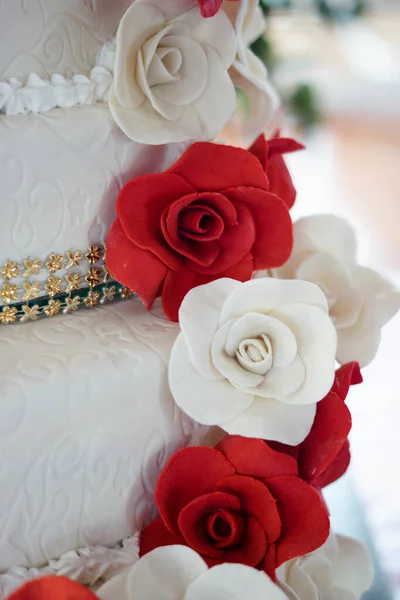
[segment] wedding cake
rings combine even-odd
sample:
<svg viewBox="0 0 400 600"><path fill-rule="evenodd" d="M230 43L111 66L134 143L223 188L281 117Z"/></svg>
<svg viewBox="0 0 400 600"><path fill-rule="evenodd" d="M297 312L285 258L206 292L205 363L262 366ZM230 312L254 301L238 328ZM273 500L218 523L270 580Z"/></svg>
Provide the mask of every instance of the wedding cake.
<svg viewBox="0 0 400 600"><path fill-rule="evenodd" d="M355 600L371 585L370 559L359 542L331 534L321 489L344 473L349 463L348 436L352 418L344 402L351 385L362 382L360 369L373 359L379 344L381 327L399 309L399 293L375 272L357 264L354 234L347 223L330 215L311 217L292 223L289 211L297 195L282 155L303 148L291 138L264 138L279 105L265 68L249 46L264 33L265 19L256 0L0 0L0 530L0 599L46 599L161 600L166 589L171 599L258 598L309 600L336 588ZM248 150L214 142L235 115L239 87L248 99L248 133L255 141ZM342 561L363 574L355 581ZM324 563L323 578L314 573Z"/></svg>

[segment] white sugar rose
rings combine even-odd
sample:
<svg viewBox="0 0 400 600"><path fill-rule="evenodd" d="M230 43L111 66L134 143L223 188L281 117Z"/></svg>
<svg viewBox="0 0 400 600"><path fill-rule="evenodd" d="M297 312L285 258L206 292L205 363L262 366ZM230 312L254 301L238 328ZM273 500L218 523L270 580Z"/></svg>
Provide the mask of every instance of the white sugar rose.
<svg viewBox="0 0 400 600"><path fill-rule="evenodd" d="M369 589L373 581L373 567L367 551L363 545L358 541L344 536L331 534L326 543L317 550L303 557L292 559L277 569L278 582L290 599L295 600L360 600L365 591Z"/></svg>
<svg viewBox="0 0 400 600"><path fill-rule="evenodd" d="M235 86L243 90L248 98L250 109L250 117L248 125L249 131L255 135L259 135L270 124L279 105L279 98L274 88L269 81L267 71L263 63L251 50L249 46L265 32L266 24L258 0L243 0L236 2L225 0L223 4L223 9L229 17L235 29L238 47L235 60L230 70L230 74Z"/></svg>
<svg viewBox="0 0 400 600"><path fill-rule="evenodd" d="M156 549L143 557L133 566L111 580L98 590L97 594L101 600L158 600L162 599L175 600L245 600L287 600L286 596L270 579L265 573L241 564L220 564L209 569L203 559L193 550L184 546L164 546Z"/></svg>
<svg viewBox="0 0 400 600"><path fill-rule="evenodd" d="M319 288L311 283L264 278L241 283L230 279L222 279L192 289L183 300L179 314L181 332L174 345L170 358L169 377L170 387L177 405L193 419L205 425L218 425L229 433L278 441L296 446L307 436L314 419L317 404L330 389L334 379L336 344L335 329L329 317L327 300Z"/></svg>
<svg viewBox="0 0 400 600"><path fill-rule="evenodd" d="M355 360L363 367L372 361L378 349L381 337L381 328L400 309L400 293L374 270L358 265L356 259L356 239L354 231L346 221L336 216L327 214L303 218L294 223L294 244L291 256L282 268L272 270L273 276L281 278L306 280L317 284L324 292L328 299L330 316L337 330L338 342L336 359L342 364Z"/></svg>
<svg viewBox="0 0 400 600"><path fill-rule="evenodd" d="M136 0L127 10L121 21L117 32L114 80L109 96L109 106L114 119L127 136L135 141L154 145L189 140L209 140L215 137L234 113L236 102L235 89L228 72L236 53L236 35L229 20L223 10L209 20L202 17L198 5L184 0Z"/></svg>

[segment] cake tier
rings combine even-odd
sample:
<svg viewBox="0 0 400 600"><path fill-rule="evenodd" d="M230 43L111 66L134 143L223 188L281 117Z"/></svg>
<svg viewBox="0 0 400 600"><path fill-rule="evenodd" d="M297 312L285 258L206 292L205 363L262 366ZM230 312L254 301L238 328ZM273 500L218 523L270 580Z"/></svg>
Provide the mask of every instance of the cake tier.
<svg viewBox="0 0 400 600"><path fill-rule="evenodd" d="M45 78L54 73L70 76L74 74L88 74L93 64L100 45L114 34L122 16L132 0L28 0L0 0L0 81L15 77L24 82L31 72Z"/></svg>
<svg viewBox="0 0 400 600"><path fill-rule="evenodd" d="M146 312L138 300L132 299L99 309L83 310L76 314L2 329L0 340L0 570L14 566L39 566L69 550L91 544L113 544L138 529L154 515L153 492L159 473L169 456L180 447L190 443L201 443L207 430L195 424L177 408L168 390L167 369L170 350L179 330L178 326Z"/></svg>
<svg viewBox="0 0 400 600"><path fill-rule="evenodd" d="M115 203L120 188L127 180L146 173L163 171L177 159L183 148L181 144L162 146L146 146L132 142L117 127L105 105L68 109L56 109L43 115L0 116L0 303L7 301L7 297L1 291L5 278L1 273L7 260L19 265L8 279L12 292L10 301L21 300L24 293L22 286L24 281L44 283L52 272L44 267L52 253L63 255L69 250L86 252L89 244L101 244L115 215ZM29 273L23 278L26 267L22 262L28 258L39 261L42 267L39 273ZM56 273L65 291L66 256L62 266ZM87 273L87 263L73 267L73 272ZM48 294L41 285L40 295Z"/></svg>

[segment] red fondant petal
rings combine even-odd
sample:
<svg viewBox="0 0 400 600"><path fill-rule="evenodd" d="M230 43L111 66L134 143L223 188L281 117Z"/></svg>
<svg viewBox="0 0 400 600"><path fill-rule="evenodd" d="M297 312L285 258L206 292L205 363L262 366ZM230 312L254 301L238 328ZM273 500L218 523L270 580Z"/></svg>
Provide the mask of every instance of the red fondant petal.
<svg viewBox="0 0 400 600"><path fill-rule="evenodd" d="M283 158L280 154L274 154L268 158L268 166L266 171L270 186L270 192L280 197L289 210L293 205L296 198L296 190L293 183L288 169Z"/></svg>
<svg viewBox="0 0 400 600"><path fill-rule="evenodd" d="M59 576L45 576L28 582L8 596L8 600L96 600L97 596L93 592L81 585L65 577Z"/></svg>
<svg viewBox="0 0 400 600"><path fill-rule="evenodd" d="M221 7L223 0L198 0L198 4L199 4L202 16L206 18L212 17L217 14Z"/></svg>
<svg viewBox="0 0 400 600"><path fill-rule="evenodd" d="M184 507L181 511L178 518L178 523L179 529L187 544L199 554L215 558L221 558L223 555L223 550L215 546L215 542L209 536L207 530L207 518L221 508L229 509L238 512L240 511L240 502L238 498L231 494L215 491L214 492L202 495L195 498Z"/></svg>
<svg viewBox="0 0 400 600"><path fill-rule="evenodd" d="M186 545L184 538L171 532L165 525L160 517L159 517L143 530L140 535L139 552L139 557L143 556L158 547L173 545Z"/></svg>
<svg viewBox="0 0 400 600"><path fill-rule="evenodd" d="M276 581L276 544L269 545L269 547L261 568L261 569L265 571L274 582Z"/></svg>
<svg viewBox="0 0 400 600"><path fill-rule="evenodd" d="M234 469L224 456L215 449L206 447L188 447L180 450L173 455L167 463L158 480L155 493L155 499L161 516L166 526L173 532L179 535L178 518L181 511L187 504L199 496L213 492L219 480L234 473Z"/></svg>
<svg viewBox="0 0 400 600"><path fill-rule="evenodd" d="M147 309L151 308L155 298L160 294L161 287L167 272L166 266L155 256L150 252L140 249L128 239L123 230L118 217L112 225L108 233L106 244L107 249L106 258L107 269L115 280L129 288L139 295Z"/></svg>
<svg viewBox="0 0 400 600"><path fill-rule="evenodd" d="M268 182L265 174L259 162L251 153L246 150L225 145L199 142L192 145L169 171L183 178L198 191L220 191L226 188L241 186L259 188L263 190L268 190Z"/></svg>
<svg viewBox="0 0 400 600"><path fill-rule="evenodd" d="M259 161L265 173L267 168L268 162L268 144L264 135L262 133L255 141L249 149L249 152L253 154Z"/></svg>
<svg viewBox="0 0 400 600"><path fill-rule="evenodd" d="M343 446L334 459L320 475L313 479L312 484L313 486L321 489L339 479L347 470L350 463L351 456L350 453L350 445L348 440L346 440Z"/></svg>
<svg viewBox="0 0 400 600"><path fill-rule="evenodd" d="M171 321L178 321L178 312L183 299L189 290L197 286L205 284L218 278L212 275L204 275L196 272L186 267L177 272L171 271L168 272L163 285L162 298L163 308L166 315ZM235 279L239 281L246 281L250 279L254 270L252 255L250 253L240 262L230 269L223 273L219 274L219 278L223 277Z"/></svg>
<svg viewBox="0 0 400 600"><path fill-rule="evenodd" d="M293 245L292 222L287 208L283 201L275 195L261 190L249 187L238 187L234 189L227 189L224 193L236 206L239 201L247 206L252 214L256 230L255 241L251 251L254 258L254 269L259 270L281 266L289 258Z"/></svg>
<svg viewBox="0 0 400 600"><path fill-rule="evenodd" d="M317 404L317 409L315 419L309 435L300 446L299 459L299 471L301 478L312 484L317 477L334 461L337 455L343 447L351 428L351 414L341 397L334 392L330 392L324 399Z"/></svg>
<svg viewBox="0 0 400 600"><path fill-rule="evenodd" d="M276 154L280 154L280 155L294 152L305 149L304 145L291 138L275 137L275 138L268 140L268 155L270 158Z"/></svg>
<svg viewBox="0 0 400 600"><path fill-rule="evenodd" d="M177 269L181 263L181 259L168 245L164 238L161 228L160 220L163 212L172 202L182 197L196 192L196 190L179 176L169 173L142 176L129 182L121 191L117 203L117 213L127 237L139 247L145 250L149 250L170 268Z"/></svg>
<svg viewBox="0 0 400 600"><path fill-rule="evenodd" d="M297 465L297 461L292 457L274 450L266 444L263 440L247 438L235 435L231 435L224 438L216 447L229 461L235 468L237 474L250 476L263 479L273 476L280 475L297 475L298 470Z"/></svg>
<svg viewBox="0 0 400 600"><path fill-rule="evenodd" d="M250 516L247 520L246 526L241 543L236 546L238 547L226 549L224 553L222 562L235 563L241 563L255 568L264 558L268 549L268 541L263 527L256 519Z"/></svg>
<svg viewBox="0 0 400 600"><path fill-rule="evenodd" d="M313 551L321 546L326 540L329 534L330 526L329 517L325 506L318 493L309 485L297 477L289 476L279 476L268 479L268 488L277 500L277 504L282 524L281 534L276 543L276 567L291 559Z"/></svg>
<svg viewBox="0 0 400 600"><path fill-rule="evenodd" d="M220 244L216 239L206 242L205 238L198 237L196 241L186 238L181 228L184 215L190 211L190 205L199 206L203 206L205 211L208 205L212 212L209 212L210 218L220 220L220 237L223 233L224 227L229 226L237 221L237 213L235 208L230 201L221 194L215 192L208 194L192 194L184 197L174 202L164 212L161 219L161 225L164 236L168 244L179 253L191 260L190 262L197 266L203 265L205 268L214 263L221 251Z"/></svg>
<svg viewBox="0 0 400 600"><path fill-rule="evenodd" d="M252 249L255 239L255 226L251 211L243 204L238 203L236 207L237 213L237 221L229 227L225 228L224 232L218 241L219 251L217 256L211 264L205 267L188 259L187 263L188 267L200 273L207 275L219 275L238 264Z"/></svg>
<svg viewBox="0 0 400 600"><path fill-rule="evenodd" d="M241 513L227 510L225 509L220 509L207 519L207 533L214 541L215 547L225 549L238 544L242 540L246 522L245 518Z"/></svg>
<svg viewBox="0 0 400 600"><path fill-rule="evenodd" d="M217 485L217 489L237 496L240 500L242 513L252 516L260 523L264 530L269 544L274 543L279 536L281 531L281 520L277 508L275 499L265 484L251 477L235 475L221 480Z"/></svg>
<svg viewBox="0 0 400 600"><path fill-rule="evenodd" d="M340 395L343 400L347 397L348 392L351 385L356 385L362 383L363 380L359 364L356 362L351 362L345 364L336 370L334 383L332 389L334 391Z"/></svg>

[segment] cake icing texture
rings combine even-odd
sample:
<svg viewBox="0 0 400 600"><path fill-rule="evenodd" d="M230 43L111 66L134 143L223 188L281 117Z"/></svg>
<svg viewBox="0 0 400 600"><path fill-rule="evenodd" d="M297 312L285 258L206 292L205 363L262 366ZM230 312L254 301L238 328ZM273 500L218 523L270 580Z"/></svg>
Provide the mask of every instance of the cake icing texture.
<svg viewBox="0 0 400 600"><path fill-rule="evenodd" d="M71 549L93 544L111 545L142 527L154 516L153 492L158 475L168 457L178 448L189 443L201 443L207 431L182 414L174 403L167 384L167 371L170 348L178 332L178 326L145 312L138 300L90 311L84 310L74 318L67 316L2 330L0 338L0 426L1 486L3 490L0 500L0 569L4 570L14 565L40 567Z"/></svg>
<svg viewBox="0 0 400 600"><path fill-rule="evenodd" d="M41 295L46 294L44 284L51 273L44 266L51 254L63 255L70 250L83 252L91 244L102 245L107 231L115 216L115 200L122 186L133 177L147 173L162 171L176 161L184 146L178 144L152 147L133 143L117 127L105 105L75 109L60 109L41 115L24 115L0 118L0 179L2 183L0 191L0 266L9 261L19 264L18 275L9 282L18 287L18 298L22 298L24 281L36 281L40 283ZM24 278L25 267L23 261L28 258L40 261L43 267L37 275ZM62 279L65 290L66 261L56 275ZM79 264L72 272L85 274L85 267ZM0 304L5 304L5 297L0 295ZM0 275L0 282L5 278Z"/></svg>
<svg viewBox="0 0 400 600"><path fill-rule="evenodd" d="M41 77L47 78L53 74L71 75L82 74L87 75L93 66L100 46L114 35L119 22L127 7L131 4L131 0L56 0L0 0L0 80L14 77L25 81L32 72Z"/></svg>

